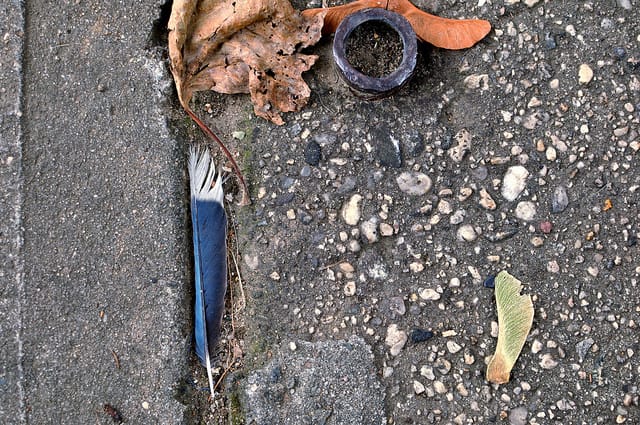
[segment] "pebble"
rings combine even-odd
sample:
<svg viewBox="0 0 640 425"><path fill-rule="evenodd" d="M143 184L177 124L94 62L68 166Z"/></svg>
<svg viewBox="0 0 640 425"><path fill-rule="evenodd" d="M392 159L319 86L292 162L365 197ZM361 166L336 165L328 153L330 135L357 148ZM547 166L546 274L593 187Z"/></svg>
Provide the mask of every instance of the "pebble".
<svg viewBox="0 0 640 425"><path fill-rule="evenodd" d="M394 357L398 355L405 345L408 339L406 332L399 330L397 324L391 324L387 329L385 344L390 347L390 354Z"/></svg>
<svg viewBox="0 0 640 425"><path fill-rule="evenodd" d="M388 131L384 131L376 128L373 132L373 136L376 141L376 153L381 165L394 168L400 168L402 164L402 157L400 149L399 141L390 135Z"/></svg>
<svg viewBox="0 0 640 425"><path fill-rule="evenodd" d="M370 243L375 243L378 239L378 230L377 221L374 216L368 220L362 223L360 227L361 232L366 241Z"/></svg>
<svg viewBox="0 0 640 425"><path fill-rule="evenodd" d="M409 195L418 196L426 194L432 188L432 182L430 177L425 174L417 172L403 172L395 179L401 191Z"/></svg>
<svg viewBox="0 0 640 425"><path fill-rule="evenodd" d="M542 221L539 226L541 231L546 234L548 234L552 231L553 227L553 224L549 221Z"/></svg>
<svg viewBox="0 0 640 425"><path fill-rule="evenodd" d="M443 199L438 202L437 209L439 213L446 215L450 214L453 210L453 209L450 202L446 200Z"/></svg>
<svg viewBox="0 0 640 425"><path fill-rule="evenodd" d="M560 213L564 211L569 204L569 200L565 186L557 186L554 190L552 201L552 213Z"/></svg>
<svg viewBox="0 0 640 425"><path fill-rule="evenodd" d="M466 154L468 153L471 147L471 134L465 129L461 129L454 137L457 143L455 146L448 150L448 153L451 159L456 162L461 162Z"/></svg>
<svg viewBox="0 0 640 425"><path fill-rule="evenodd" d="M593 338L588 338L576 344L576 354L577 352L579 362L582 363L584 359L588 353L591 347L593 346L594 342Z"/></svg>
<svg viewBox="0 0 640 425"><path fill-rule="evenodd" d="M540 366L544 369L551 369L555 368L558 364L558 363L553 357L550 353L545 353L542 357L540 362Z"/></svg>
<svg viewBox="0 0 640 425"><path fill-rule="evenodd" d="M494 200L488 191L484 188L482 188L479 193L480 197L480 199L479 204L484 208L488 210L495 210L497 206L496 202Z"/></svg>
<svg viewBox="0 0 640 425"><path fill-rule="evenodd" d="M527 423L528 409L524 406L520 406L511 410L508 417L510 425L526 425Z"/></svg>
<svg viewBox="0 0 640 425"><path fill-rule="evenodd" d="M559 273L560 269L560 268L556 260L552 260L547 263L547 271L549 271L551 273Z"/></svg>
<svg viewBox="0 0 640 425"><path fill-rule="evenodd" d="M314 140L307 142L305 147L304 154L304 158L306 163L313 166L317 166L319 164L321 157L321 146Z"/></svg>
<svg viewBox="0 0 640 425"><path fill-rule="evenodd" d="M462 347L454 341L447 341L446 345L448 350L451 354L454 354L458 352L462 349Z"/></svg>
<svg viewBox="0 0 640 425"><path fill-rule="evenodd" d="M432 367L427 365L423 365L420 370L420 375L430 380L435 380L435 375Z"/></svg>
<svg viewBox="0 0 640 425"><path fill-rule="evenodd" d="M463 81L463 83L467 89L479 89L484 90L488 89L488 74L474 74L467 76Z"/></svg>
<svg viewBox="0 0 640 425"><path fill-rule="evenodd" d="M406 313L406 307L403 298L398 296L399 297L391 297L389 300L389 309L394 312L402 316Z"/></svg>
<svg viewBox="0 0 640 425"><path fill-rule="evenodd" d="M411 341L415 343L425 342L426 341L432 338L434 335L432 331L420 329L421 328L417 328L412 330L411 335Z"/></svg>
<svg viewBox="0 0 640 425"><path fill-rule="evenodd" d="M351 296L355 295L356 291L356 284L354 281L350 281L346 283L343 289L345 295L347 296Z"/></svg>
<svg viewBox="0 0 640 425"><path fill-rule="evenodd" d="M543 245L544 243L544 239L538 236L536 236L532 238L530 242L535 247L539 247Z"/></svg>
<svg viewBox="0 0 640 425"><path fill-rule="evenodd" d="M580 84L588 84L592 80L594 73L593 75L593 71L591 68L588 64L581 64L578 71L578 80Z"/></svg>
<svg viewBox="0 0 640 425"><path fill-rule="evenodd" d="M362 201L362 196L358 194L354 194L348 201L344 203L341 212L341 216L345 223L349 225L354 226L359 222L361 214L360 205L361 199Z"/></svg>
<svg viewBox="0 0 640 425"><path fill-rule="evenodd" d="M495 276L492 275L488 277L483 281L483 286L487 288L494 288L495 286Z"/></svg>
<svg viewBox="0 0 640 425"><path fill-rule="evenodd" d="M383 236L392 236L394 232L394 230L392 226L390 224L386 223L382 222L384 223L380 223L380 234Z"/></svg>
<svg viewBox="0 0 640 425"><path fill-rule="evenodd" d="M536 212L536 207L534 203L530 201L522 201L517 204L515 211L515 214L518 219L525 221L531 221L535 218Z"/></svg>
<svg viewBox="0 0 640 425"><path fill-rule="evenodd" d="M463 241L472 242L476 240L477 238L477 234L473 226L469 224L467 224L458 228L457 232L457 236L458 240Z"/></svg>
<svg viewBox="0 0 640 425"><path fill-rule="evenodd" d="M433 384L434 390L439 394L443 394L447 392L447 388L445 385L445 384L438 380L435 380Z"/></svg>
<svg viewBox="0 0 640 425"><path fill-rule="evenodd" d="M532 7L536 5L541 0L524 0L525 5L531 8Z"/></svg>
<svg viewBox="0 0 640 425"><path fill-rule="evenodd" d="M526 186L526 181L529 175L528 169L520 165L509 167L502 180L501 194L506 200L511 201L515 200L522 192Z"/></svg>
<svg viewBox="0 0 640 425"><path fill-rule="evenodd" d="M464 220L464 218L466 214L464 210L456 210L456 212L451 216L449 220L450 224L457 225L461 224Z"/></svg>
<svg viewBox="0 0 640 425"><path fill-rule="evenodd" d="M552 162L556 160L557 158L557 153L556 149L552 146L548 146L545 153L547 160Z"/></svg>
<svg viewBox="0 0 640 425"><path fill-rule="evenodd" d="M422 300L426 300L433 301L438 300L441 298L441 294L439 293L435 290L430 288L425 288L427 289L424 289L419 292L419 296Z"/></svg>
<svg viewBox="0 0 640 425"><path fill-rule="evenodd" d="M420 382L416 380L414 380L413 383L413 387L415 394L419 395L425 392L425 386Z"/></svg>
<svg viewBox="0 0 640 425"><path fill-rule="evenodd" d="M632 10L632 5L630 0L617 0L617 4L622 8L626 10Z"/></svg>
<svg viewBox="0 0 640 425"><path fill-rule="evenodd" d="M463 397L469 396L468 395L469 393L463 383L458 383L456 386L456 391Z"/></svg>

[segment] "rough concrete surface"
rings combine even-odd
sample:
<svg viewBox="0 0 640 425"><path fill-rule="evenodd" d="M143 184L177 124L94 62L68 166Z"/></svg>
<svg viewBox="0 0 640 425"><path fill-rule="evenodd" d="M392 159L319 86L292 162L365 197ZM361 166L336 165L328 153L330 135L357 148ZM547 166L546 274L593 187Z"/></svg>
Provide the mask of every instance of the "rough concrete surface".
<svg viewBox="0 0 640 425"><path fill-rule="evenodd" d="M10 221L21 206L20 232L24 245L8 248L11 255L19 248L21 259L3 264L3 294L2 423L108 423L113 421L103 410L106 403L116 409L128 423L181 423L185 407L175 399L175 389L186 370L188 301L186 288L189 257L186 245L183 147L170 137L159 108L162 98L157 74L164 70L158 58L151 58L147 45L154 20L159 17L160 3L154 0L132 3L94 2L28 2L21 11L22 2L3 3L4 46L18 45L13 54L3 55L3 76L11 77L4 67L20 61L20 44L24 42L22 103L8 98L3 108L3 168L10 156L14 156L14 174L3 171L3 190L8 192ZM10 95L20 96L20 77L2 88ZM21 194L13 196L7 183L21 186ZM19 127L14 123L17 111L22 113ZM26 22L24 38L21 26L22 12Z"/></svg>
<svg viewBox="0 0 640 425"><path fill-rule="evenodd" d="M362 423L415 424L598 424L639 422L640 341L639 245L640 199L640 6L636 0L564 2L416 0L421 9L449 18L480 17L492 22L493 32L473 48L452 52L421 45L417 70L409 84L390 98L369 103L354 96L338 78L331 61L331 37L309 50L321 57L305 77L313 91L310 102L301 112L286 114L284 127L255 118L247 95L197 94L194 111L217 128L244 168L254 203L246 208L227 203L239 252L246 309L232 305L216 360L216 375L223 383L211 404L190 351L191 284L185 162L187 142L204 140L177 106L166 75L166 60L148 42L161 3L148 0L134 4L99 2L10 2L2 7L0 160L2 257L0 406L1 423L109 423L103 404L116 406L128 423L303 423L332 425ZM534 325L507 384L491 385L485 379L485 365L496 346L497 318L490 278L504 269L522 281L535 306ZM233 177L226 184L229 201L238 201ZM319 7L319 0L298 1L296 8ZM164 125L169 116L175 137Z"/></svg>

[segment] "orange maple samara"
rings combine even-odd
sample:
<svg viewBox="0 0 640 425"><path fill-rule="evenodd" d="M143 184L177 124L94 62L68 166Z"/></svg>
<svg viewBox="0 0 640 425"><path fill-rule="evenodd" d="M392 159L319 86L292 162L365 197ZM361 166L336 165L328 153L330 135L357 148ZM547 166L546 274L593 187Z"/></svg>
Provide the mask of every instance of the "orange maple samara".
<svg viewBox="0 0 640 425"><path fill-rule="evenodd" d="M303 15L312 16L322 13L326 13L324 22L323 33L333 33L339 24L346 16L363 9L370 8L385 8L400 14L404 16L412 26L418 38L437 47L454 50L469 48L486 36L491 29L491 24L485 20L470 19L460 20L443 18L429 14L417 8L408 0L359 0L344 5L327 8L310 9L303 11Z"/></svg>

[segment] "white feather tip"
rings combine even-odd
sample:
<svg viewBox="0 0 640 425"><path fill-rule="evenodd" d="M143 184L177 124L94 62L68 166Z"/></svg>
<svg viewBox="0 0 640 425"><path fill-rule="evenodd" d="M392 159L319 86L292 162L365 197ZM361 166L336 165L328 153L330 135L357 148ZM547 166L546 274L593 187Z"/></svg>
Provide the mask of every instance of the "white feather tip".
<svg viewBox="0 0 640 425"><path fill-rule="evenodd" d="M222 204L224 195L222 187L222 177L220 173L217 173L208 149L201 149L191 145L190 152L188 170L189 170L190 182L191 196L197 200L214 201Z"/></svg>

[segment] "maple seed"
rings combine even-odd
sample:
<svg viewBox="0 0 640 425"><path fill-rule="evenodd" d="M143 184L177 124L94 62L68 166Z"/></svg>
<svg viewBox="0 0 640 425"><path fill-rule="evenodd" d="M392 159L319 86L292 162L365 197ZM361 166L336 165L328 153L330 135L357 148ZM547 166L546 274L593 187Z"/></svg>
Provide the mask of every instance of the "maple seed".
<svg viewBox="0 0 640 425"><path fill-rule="evenodd" d="M419 39L437 47L454 50L462 49L471 47L486 36L491 29L491 25L488 21L472 19L464 20L447 19L429 14L417 8L408 0L359 0L348 4L326 8L306 9L302 15L313 16L322 13L326 13L324 22L323 33L328 34L335 32L339 24L345 17L362 9L375 8L384 8L402 15L409 21Z"/></svg>
<svg viewBox="0 0 640 425"><path fill-rule="evenodd" d="M487 367L486 377L487 381L498 384L509 382L510 373L523 347L532 325L534 312L531 295L520 295L523 286L520 281L505 271L501 271L495 278L495 297L497 306L499 331L496 349Z"/></svg>

